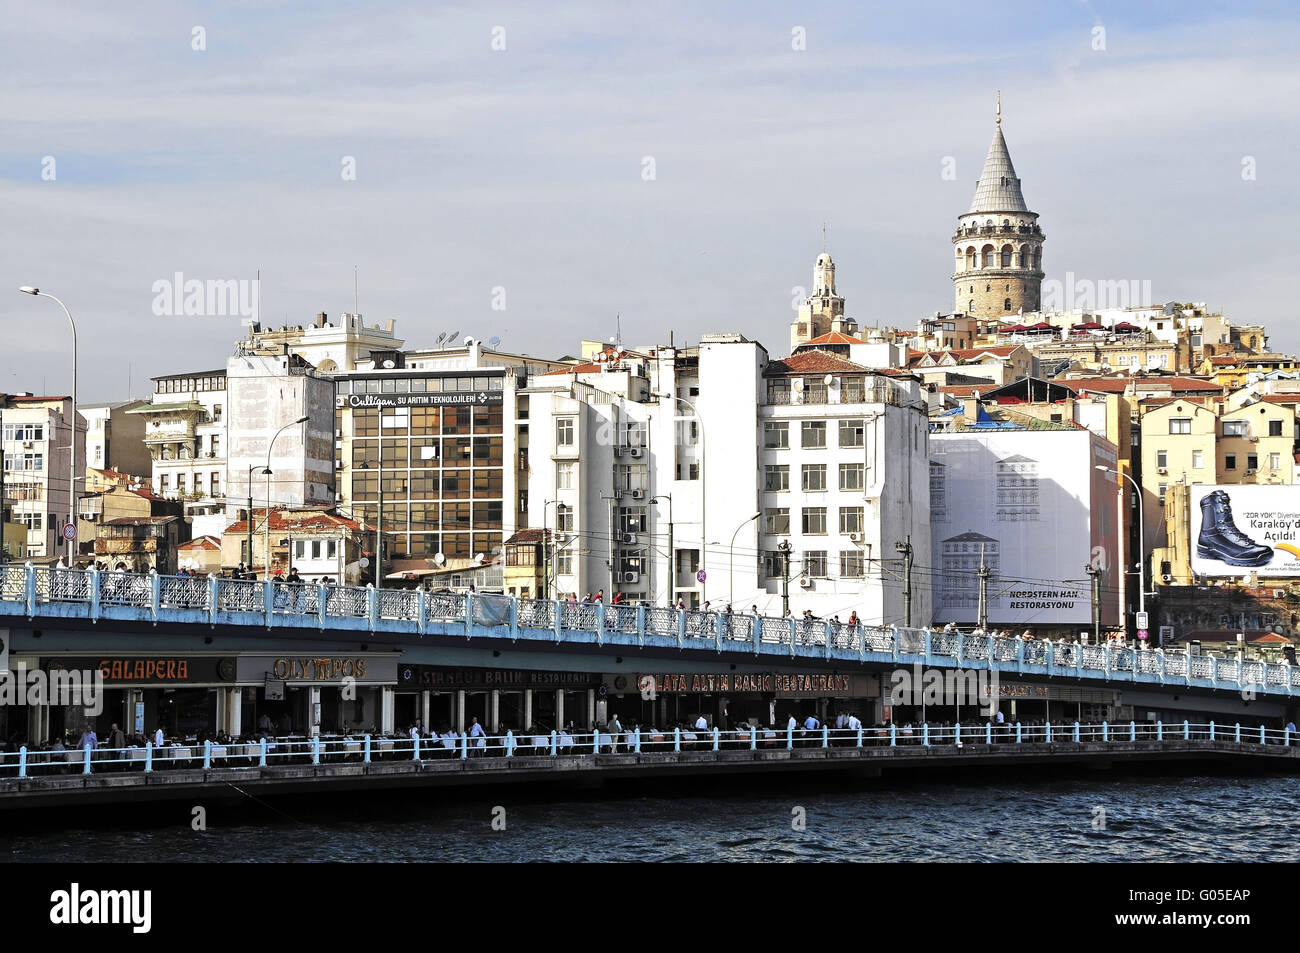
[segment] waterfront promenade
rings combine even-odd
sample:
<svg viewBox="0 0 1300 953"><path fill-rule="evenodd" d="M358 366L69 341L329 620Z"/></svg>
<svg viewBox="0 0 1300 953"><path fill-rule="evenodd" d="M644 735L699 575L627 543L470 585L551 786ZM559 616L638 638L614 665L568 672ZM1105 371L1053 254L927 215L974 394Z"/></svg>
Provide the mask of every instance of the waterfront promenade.
<svg viewBox="0 0 1300 953"><path fill-rule="evenodd" d="M236 630L245 635L351 638L380 635L397 644L449 637L489 649L520 641L541 645L634 647L710 654L738 660L817 660L891 667L912 666L990 670L1009 676L1077 679L1082 684L1112 687L1125 685L1241 691L1255 697L1284 701L1300 693L1300 678L1294 665L1239 658L1221 658L1130 646L949 633L919 628L855 626L744 614L466 594L188 576L167 576L9 565L0 567L0 619L53 623L129 623L185 630Z"/></svg>
<svg viewBox="0 0 1300 953"><path fill-rule="evenodd" d="M1293 770L1300 765L1300 746L1288 730L1186 722L1175 724L1116 724L896 726L811 732L749 728L731 731L559 732L521 736L418 738L263 739L256 743L116 749L20 752L0 756L0 810L110 801L119 803L192 798L399 788L557 782L583 786L615 779L832 771L869 778L902 771L1082 764L1098 769L1124 764L1221 761Z"/></svg>

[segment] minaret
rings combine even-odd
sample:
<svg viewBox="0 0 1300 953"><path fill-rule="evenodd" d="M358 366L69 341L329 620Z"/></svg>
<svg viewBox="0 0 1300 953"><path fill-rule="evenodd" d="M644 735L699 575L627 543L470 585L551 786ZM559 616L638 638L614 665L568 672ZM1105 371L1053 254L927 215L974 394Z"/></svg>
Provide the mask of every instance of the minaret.
<svg viewBox="0 0 1300 953"><path fill-rule="evenodd" d="M954 311L983 319L1008 317L1040 309L1042 235L1037 213L1028 209L1001 128L1000 91L996 107L994 136L968 212L961 216L953 242L955 251L954 290Z"/></svg>
<svg viewBox="0 0 1300 953"><path fill-rule="evenodd" d="M839 332L854 337L857 333L856 321L844 316L844 299L836 293L835 278L835 266L829 253L823 250L814 263L813 291L799 308L796 320L791 324L791 351L808 341L831 332Z"/></svg>

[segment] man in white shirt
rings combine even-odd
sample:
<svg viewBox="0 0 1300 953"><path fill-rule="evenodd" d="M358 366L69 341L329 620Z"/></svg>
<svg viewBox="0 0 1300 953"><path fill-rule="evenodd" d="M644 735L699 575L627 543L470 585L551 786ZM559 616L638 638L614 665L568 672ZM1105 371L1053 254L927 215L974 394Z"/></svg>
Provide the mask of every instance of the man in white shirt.
<svg viewBox="0 0 1300 953"><path fill-rule="evenodd" d="M164 732L161 726L159 726L155 734L153 743L155 748L162 748L165 744L165 737Z"/></svg>
<svg viewBox="0 0 1300 953"><path fill-rule="evenodd" d="M798 723L796 718L792 713L788 719L787 730L789 731L793 731L797 729Z"/></svg>
<svg viewBox="0 0 1300 953"><path fill-rule="evenodd" d="M810 714L807 718L804 723L805 730L810 732L818 730L821 726L819 721L815 715Z"/></svg>
<svg viewBox="0 0 1300 953"><path fill-rule="evenodd" d="M861 729L862 725L856 714L850 714L847 719L846 726L849 730L855 732Z"/></svg>
<svg viewBox="0 0 1300 953"><path fill-rule="evenodd" d="M486 733L482 726L480 725L476 716L474 716L468 734L473 746L481 752L486 748Z"/></svg>
<svg viewBox="0 0 1300 953"><path fill-rule="evenodd" d="M848 720L846 714L842 711L837 715L835 728L840 731L845 728Z"/></svg>
<svg viewBox="0 0 1300 953"><path fill-rule="evenodd" d="M694 726L696 730L703 731L708 729L708 725L706 717L701 713L697 719Z"/></svg>

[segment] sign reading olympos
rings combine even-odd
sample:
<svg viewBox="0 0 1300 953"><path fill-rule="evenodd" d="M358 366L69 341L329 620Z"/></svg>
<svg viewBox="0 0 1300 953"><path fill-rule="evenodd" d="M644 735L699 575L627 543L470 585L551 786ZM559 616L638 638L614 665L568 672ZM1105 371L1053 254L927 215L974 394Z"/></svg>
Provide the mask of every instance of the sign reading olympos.
<svg viewBox="0 0 1300 953"><path fill-rule="evenodd" d="M362 394L340 395L335 399L338 407L363 408L420 407L459 406L483 406L504 404L502 391L491 391L481 390L472 392L405 393L399 394Z"/></svg>

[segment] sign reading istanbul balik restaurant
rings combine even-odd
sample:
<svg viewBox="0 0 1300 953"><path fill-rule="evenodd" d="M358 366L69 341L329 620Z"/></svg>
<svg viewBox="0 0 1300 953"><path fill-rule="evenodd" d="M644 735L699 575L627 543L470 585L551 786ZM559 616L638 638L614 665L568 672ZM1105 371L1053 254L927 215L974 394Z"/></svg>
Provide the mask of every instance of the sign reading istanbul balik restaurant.
<svg viewBox="0 0 1300 953"><path fill-rule="evenodd" d="M69 657L61 656L47 660L47 669L51 671L94 671L99 673L106 684L197 684L231 682L235 679L235 664L232 659L207 656L87 656Z"/></svg>
<svg viewBox="0 0 1300 953"><path fill-rule="evenodd" d="M316 655L240 656L237 662L237 675L240 682L263 683L268 678L289 683L337 683L348 677L359 683L395 683L397 679L397 656L368 654L363 656L320 656Z"/></svg>
<svg viewBox="0 0 1300 953"><path fill-rule="evenodd" d="M398 674L399 686L405 688L432 689L456 689L481 688L511 690L534 689L567 689L578 690L597 687L601 680L599 675L589 673L491 669L465 669L418 665L401 665Z"/></svg>
<svg viewBox="0 0 1300 953"><path fill-rule="evenodd" d="M655 691L659 693L757 693L774 694L780 697L848 697L868 694L867 680L859 681L849 674L821 673L709 673L705 674L660 674L648 676L654 679ZM646 676L639 676L635 684L640 685Z"/></svg>

